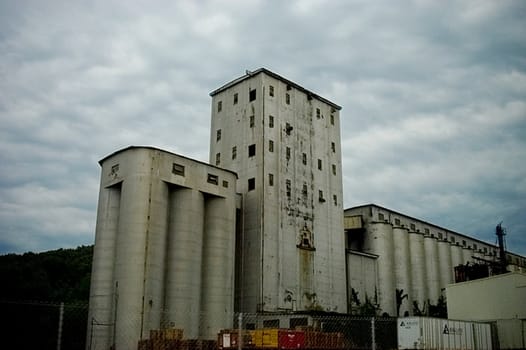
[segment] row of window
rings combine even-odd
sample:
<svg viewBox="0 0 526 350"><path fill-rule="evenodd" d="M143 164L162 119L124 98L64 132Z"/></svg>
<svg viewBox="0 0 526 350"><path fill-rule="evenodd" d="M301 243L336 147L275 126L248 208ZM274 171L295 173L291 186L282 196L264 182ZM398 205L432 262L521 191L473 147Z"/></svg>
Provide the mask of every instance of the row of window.
<svg viewBox="0 0 526 350"><path fill-rule="evenodd" d="M185 166L177 163L173 163L172 170L172 174L180 176L185 177ZM207 176L207 182L211 184L218 185L219 185L219 176L214 174L208 173ZM228 181L224 180L222 182L222 186L226 188L228 188L229 184Z"/></svg>
<svg viewBox="0 0 526 350"><path fill-rule="evenodd" d="M256 147L255 143L248 146L248 157L252 157L256 155ZM231 157L233 160L237 158L237 146L232 146ZM272 153L274 152L274 141L269 139L268 147L268 151ZM286 146L286 159L290 161L291 155L291 148ZM221 162L221 154L216 152L216 166L219 166ZM323 161L318 158L317 163L318 170L323 170ZM307 166L307 154L302 152L302 163ZM337 171L336 164L332 164L331 167L333 175L336 175Z"/></svg>
<svg viewBox="0 0 526 350"><path fill-rule="evenodd" d="M286 179L286 194L288 198L291 198L292 192L292 184L290 179ZM248 178L248 191L251 191L255 189L255 178ZM306 199L308 196L308 186L304 182L302 190L302 196ZM319 189L318 194L318 198L319 202L326 202L323 191ZM268 182L269 186L274 186L274 174L270 173L268 175ZM337 195L333 195L333 201L334 205L338 205Z"/></svg>
<svg viewBox="0 0 526 350"><path fill-rule="evenodd" d="M442 232L438 232L437 234L437 238L441 240L446 239L447 241L447 239ZM430 234L430 232L429 228L424 228L424 233L425 235L429 235L434 238L436 234ZM385 217L383 213L378 213L378 217L380 221L385 221ZM401 226L401 221L399 218L395 218L394 222L396 226ZM410 230L412 231L416 231L416 227L415 223L411 223L410 226ZM456 239L455 236L450 236L450 242L452 243L456 243ZM467 247L468 245L466 241L467 240L462 240L461 244L463 247ZM473 250L478 250L478 246L475 242L472 247L470 246ZM485 253L489 252L487 247L482 247L481 250Z"/></svg>
<svg viewBox="0 0 526 350"><path fill-rule="evenodd" d="M256 89L249 89L249 102L256 100ZM291 97L288 91L285 95L285 103L290 106ZM217 112L221 112L223 107L223 101L221 100L217 102ZM330 121L331 125L334 125L334 114L335 110L331 108ZM274 87L271 85L269 85L269 96L274 98ZM238 93L234 93L233 98L233 104L236 105L239 100ZM316 115L317 119L323 118L320 108L316 108ZM287 85L287 90L291 90L290 85Z"/></svg>

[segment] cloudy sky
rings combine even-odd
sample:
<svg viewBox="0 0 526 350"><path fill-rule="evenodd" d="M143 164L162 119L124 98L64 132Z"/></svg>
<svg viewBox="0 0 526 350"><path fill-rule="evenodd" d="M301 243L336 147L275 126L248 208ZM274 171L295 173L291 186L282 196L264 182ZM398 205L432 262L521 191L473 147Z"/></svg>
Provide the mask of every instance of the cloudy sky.
<svg viewBox="0 0 526 350"><path fill-rule="evenodd" d="M211 91L249 70L265 67L341 105L345 207L374 203L494 244L494 226L501 221L506 228L508 249L526 256L526 1L513 1L322 1L312 0L290 1L52 1L0 0L0 253L50 250L93 243L100 170L97 160L128 145L151 145L207 162Z"/></svg>

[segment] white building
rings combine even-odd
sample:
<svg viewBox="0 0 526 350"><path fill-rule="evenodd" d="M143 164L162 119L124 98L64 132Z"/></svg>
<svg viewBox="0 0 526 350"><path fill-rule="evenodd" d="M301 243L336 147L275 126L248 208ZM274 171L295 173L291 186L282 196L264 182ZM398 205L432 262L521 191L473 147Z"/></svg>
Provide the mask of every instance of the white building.
<svg viewBox="0 0 526 350"><path fill-rule="evenodd" d="M117 349L136 349L138 339L147 338L150 330L170 326L184 329L185 337L194 338L215 339L218 329L232 327L234 292L234 255L236 194L235 189L236 175L232 172L151 147L130 147L116 152L101 160L101 177L91 284L87 340L87 348L108 350L113 343Z"/></svg>
<svg viewBox="0 0 526 350"><path fill-rule="evenodd" d="M240 259L237 264L236 306L242 312L297 310L320 310L346 312L345 265L342 208L342 185L339 106L266 69L258 69L235 80L212 92L212 113L210 147L210 163L236 172L239 178L237 189L243 196L243 226L238 240Z"/></svg>
<svg viewBox="0 0 526 350"><path fill-rule="evenodd" d="M454 267L467 264L498 262L498 247L488 243L377 205L370 204L346 209L344 214L346 237L349 305L364 302L366 298L379 305L380 312L394 316L415 315L415 306L425 313L430 305L437 305L439 298L445 296L445 287L455 282ZM508 270L520 269L526 266L526 258L507 252Z"/></svg>

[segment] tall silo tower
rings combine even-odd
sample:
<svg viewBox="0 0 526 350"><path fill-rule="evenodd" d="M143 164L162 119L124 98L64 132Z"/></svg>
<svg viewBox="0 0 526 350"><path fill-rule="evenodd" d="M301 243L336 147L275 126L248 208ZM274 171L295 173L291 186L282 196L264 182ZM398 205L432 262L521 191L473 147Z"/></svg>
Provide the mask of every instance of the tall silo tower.
<svg viewBox="0 0 526 350"><path fill-rule="evenodd" d="M238 247L236 299L237 310L247 312L288 310L292 311L309 310L346 311L345 253L344 248L342 195L342 179L339 106L316 94L266 69L258 69L236 79L212 92L212 111L210 149L210 163L236 172L239 178L237 189L243 196L242 230L238 230L237 243Z"/></svg>

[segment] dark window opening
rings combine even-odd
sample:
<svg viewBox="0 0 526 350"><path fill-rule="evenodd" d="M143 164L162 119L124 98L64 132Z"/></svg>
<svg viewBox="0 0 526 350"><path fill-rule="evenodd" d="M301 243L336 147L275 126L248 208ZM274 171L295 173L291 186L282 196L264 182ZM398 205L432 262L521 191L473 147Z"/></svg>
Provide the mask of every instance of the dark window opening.
<svg viewBox="0 0 526 350"><path fill-rule="evenodd" d="M232 159L236 159L237 155L237 146L233 146L232 149Z"/></svg>
<svg viewBox="0 0 526 350"><path fill-rule="evenodd" d="M291 180L287 179L286 182L286 194L289 199L291 196Z"/></svg>
<svg viewBox="0 0 526 350"><path fill-rule="evenodd" d="M269 173L268 176L269 186L273 186L274 184L274 178L273 174Z"/></svg>
<svg viewBox="0 0 526 350"><path fill-rule="evenodd" d="M269 127L272 128L274 127L274 118L273 116L269 116Z"/></svg>
<svg viewBox="0 0 526 350"><path fill-rule="evenodd" d="M334 154L335 152L335 143L333 142L331 142L331 149Z"/></svg>
<svg viewBox="0 0 526 350"><path fill-rule="evenodd" d="M207 182L215 185L218 185L218 177L217 175L209 174L208 174L207 178Z"/></svg>
<svg viewBox="0 0 526 350"><path fill-rule="evenodd" d="M256 152L256 145L254 144L248 146L248 156L251 157L255 156Z"/></svg>
<svg viewBox="0 0 526 350"><path fill-rule="evenodd" d="M318 169L321 170L322 170L322 160L320 159L318 159Z"/></svg>
<svg viewBox="0 0 526 350"><path fill-rule="evenodd" d="M222 183L223 187L228 188L229 183L227 183L229 182L224 180Z"/></svg>
<svg viewBox="0 0 526 350"><path fill-rule="evenodd" d="M302 156L302 162L305 166L307 163L307 157L306 153L303 153Z"/></svg>
<svg viewBox="0 0 526 350"><path fill-rule="evenodd" d="M287 92L285 96L285 101L287 105L290 105L290 96Z"/></svg>
<svg viewBox="0 0 526 350"><path fill-rule="evenodd" d="M250 102L255 100L256 98L256 89L252 89L254 90L249 90L249 100Z"/></svg>
<svg viewBox="0 0 526 350"><path fill-rule="evenodd" d="M274 95L274 88L271 84L269 87L269 96L273 97Z"/></svg>
<svg viewBox="0 0 526 350"><path fill-rule="evenodd" d="M279 328L279 319L275 319L271 320L264 320L263 323L263 328Z"/></svg>
<svg viewBox="0 0 526 350"><path fill-rule="evenodd" d="M271 140L269 140L269 152L274 152L274 142Z"/></svg>
<svg viewBox="0 0 526 350"><path fill-rule="evenodd" d="M253 115L248 119L250 119L249 124L250 124L250 128L253 128L255 124L255 116Z"/></svg>
<svg viewBox="0 0 526 350"><path fill-rule="evenodd" d="M234 105L238 103L238 93L235 93L233 99L233 103Z"/></svg>
<svg viewBox="0 0 526 350"><path fill-rule="evenodd" d="M218 101L217 110L219 112L223 111L222 110L222 101Z"/></svg>
<svg viewBox="0 0 526 350"><path fill-rule="evenodd" d="M216 141L220 141L221 139L221 129L218 129L216 132Z"/></svg>
<svg viewBox="0 0 526 350"><path fill-rule="evenodd" d="M216 166L220 165L220 153L216 153Z"/></svg>
<svg viewBox="0 0 526 350"><path fill-rule="evenodd" d="M172 172L172 173L176 175L185 176L185 167L182 165L175 163L173 163Z"/></svg>
<svg viewBox="0 0 526 350"><path fill-rule="evenodd" d="M290 147L286 147L286 159L289 160L290 160L291 155L291 151Z"/></svg>
<svg viewBox="0 0 526 350"><path fill-rule="evenodd" d="M255 188L255 178L252 178L248 179L248 191L254 190Z"/></svg>

